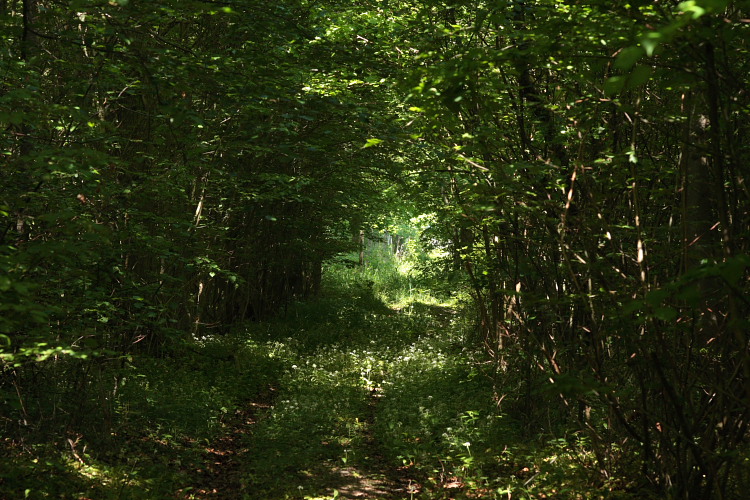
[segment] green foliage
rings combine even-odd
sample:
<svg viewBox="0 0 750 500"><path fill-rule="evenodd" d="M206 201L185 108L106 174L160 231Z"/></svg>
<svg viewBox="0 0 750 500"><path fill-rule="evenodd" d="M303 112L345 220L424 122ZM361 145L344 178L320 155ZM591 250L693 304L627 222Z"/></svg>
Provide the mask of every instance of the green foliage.
<svg viewBox="0 0 750 500"><path fill-rule="evenodd" d="M509 493L534 497L553 494L586 495L602 490L591 470L595 459L590 445L582 435L555 439L545 434L529 438L518 418L504 410L515 406L511 381L502 387L495 385L480 352L466 344L466 324L455 319L456 312L445 307L416 302L396 315L377 300L364 272L334 267L328 270L324 297L310 304L301 303L264 327L251 326L251 335L275 339L274 357L285 365L275 406L259 422L247 444L255 451L243 470L246 480L253 485L250 498L295 498L301 494L311 498L330 497L332 490L346 488L346 480L335 472L342 467L352 467L361 474L373 475L383 468L397 468L422 485L423 498L438 498L450 491L501 499ZM619 477L604 486L615 499L624 485ZM508 391L498 405L497 391Z"/></svg>
<svg viewBox="0 0 750 500"><path fill-rule="evenodd" d="M683 498L731 498L747 490L748 280L748 112L748 4L744 1L629 2L525 0L511 2L287 0L271 3L158 0L153 2L48 2L29 0L0 6L0 116L3 174L0 180L0 419L4 456L22 464L2 477L9 496L24 496L23 477L57 472L63 479L28 495L138 497L137 489L173 492L183 473L168 474L170 485L155 483L174 457L196 455L190 445L174 441L210 438L243 397L281 380L283 397L258 434L265 450L250 467L268 492L296 496L266 477L275 465L302 476L309 460L367 461L352 451L374 427L383 437L383 453L422 474L435 487L451 483L471 486L477 496L590 494L595 487ZM129 439L171 457L165 463L143 465L112 452ZM363 425L373 390L385 398ZM73 460L31 461L44 454L56 458L62 447ZM524 447L529 429L539 430L540 439ZM296 450L292 460L274 440Z"/></svg>
<svg viewBox="0 0 750 500"><path fill-rule="evenodd" d="M748 306L743 224L747 195L732 186L740 178L724 169L746 161L736 134L748 121L726 119L744 107L730 99L746 80L747 57L726 57L731 42L746 56L745 30L738 17L747 9L743 2L684 2L667 7L641 1L624 6L595 2L559 3L535 1L492 4L471 3L423 4L409 26L434 35L411 36L415 64L401 82L406 94L405 142L414 147L413 193L424 193L423 206L437 217L429 234L446 249L445 267L465 273L465 280L452 281L472 296L479 330L475 338L496 362L496 384L509 380L525 396L515 402L525 424L550 430L571 424L587 435L603 470L636 469L622 455L636 457L654 484L666 485L664 494L686 497L721 496L736 487L734 479L718 479L719 470L731 475L738 462L720 458L746 440L718 436L705 415L736 422L748 411L746 403L724 401L720 410L700 392L728 393L745 384L748 362L744 330ZM713 443L710 449L685 445L696 440ZM728 354L732 368L719 368Z"/></svg>
<svg viewBox="0 0 750 500"><path fill-rule="evenodd" d="M356 213L377 202L380 174L389 166L384 154L376 159L358 147L387 120L373 119L371 130L360 130L358 120L369 114L370 85L352 86L339 80L337 68L325 68L331 56L326 47L339 42L312 36L328 29L322 8L294 1L265 6L248 5L219 8L211 2L177 2L166 0L145 5L134 2L25 3L3 7L2 82L0 123L6 131L0 143L5 164L0 186L0 381L2 428L9 447L54 436L65 450L64 433L74 432L97 453L107 453L121 440L111 436L122 429L151 428L155 440L164 435L209 436L217 427L222 408L230 413L239 396L274 378L273 363L255 359L270 375L246 368L241 361L208 363L213 345L195 344L194 338L229 332L234 324L270 317L289 304L318 292L321 261L341 251L347 238L340 212ZM359 176L345 175L351 162L369 171Z"/></svg>
<svg viewBox="0 0 750 500"><path fill-rule="evenodd" d="M279 379L282 366L271 355L275 347L240 339L217 339L207 338L189 346L177 358L157 359L144 358L124 359L113 369L96 360L89 370L98 372L98 376L89 376L86 390L68 386L63 376L46 378L44 390L56 393L55 397L37 395L27 410L28 426L34 420L51 419L53 411L76 415L76 420L65 431L61 430L44 439L40 428L26 449L5 446L0 461L5 472L0 477L0 497L23 498L27 489L29 498L75 498L85 495L101 498L167 498L193 481L192 472L202 464L205 444L223 432L223 425L247 399L258 397ZM59 361L56 368L64 374L76 374L75 365L63 367ZM30 394L20 394L27 401L31 401Z"/></svg>

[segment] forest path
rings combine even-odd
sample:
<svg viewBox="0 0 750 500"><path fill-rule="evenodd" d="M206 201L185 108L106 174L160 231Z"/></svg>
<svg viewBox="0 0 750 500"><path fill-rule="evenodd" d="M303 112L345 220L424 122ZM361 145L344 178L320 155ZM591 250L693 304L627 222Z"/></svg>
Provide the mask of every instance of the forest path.
<svg viewBox="0 0 750 500"><path fill-rule="evenodd" d="M225 433L205 448L203 468L197 470L195 485L181 494L180 498L199 500L228 500L244 498L295 498L390 499L401 499L419 491L417 484L398 472L387 467L377 450L372 433L365 431L367 436L357 451L361 454L366 452L369 463L352 465L338 464L328 461L309 465L306 480L291 479L299 495L284 493L268 496L269 492L259 493L243 473L243 466L252 460L252 450L248 445L260 414L273 412L270 402L248 402L243 408L239 409L227 424ZM372 407L377 404L377 395L373 395Z"/></svg>
<svg viewBox="0 0 750 500"><path fill-rule="evenodd" d="M407 466L401 466L383 445L384 421L380 406L388 399L391 372L410 359L408 353L435 333L437 325L445 325L453 313L448 307L420 305L391 309L365 292L341 309L316 310L305 307L272 327L267 338L278 345L277 355L285 360L286 369L273 392L239 410L227 424L225 435L206 447L205 462L186 498L201 499L301 499L318 500L339 498L354 499L403 499L418 498L421 486Z"/></svg>
<svg viewBox="0 0 750 500"><path fill-rule="evenodd" d="M185 499L226 500L242 498L245 486L241 470L241 465L250 451L246 445L246 438L252 431L253 426L257 423L258 414L271 408L272 396L270 392L260 396L253 402L246 402L240 406L225 424L225 430L222 435L206 446L203 451L203 462L201 467L194 471L194 484L177 492L178 498Z"/></svg>

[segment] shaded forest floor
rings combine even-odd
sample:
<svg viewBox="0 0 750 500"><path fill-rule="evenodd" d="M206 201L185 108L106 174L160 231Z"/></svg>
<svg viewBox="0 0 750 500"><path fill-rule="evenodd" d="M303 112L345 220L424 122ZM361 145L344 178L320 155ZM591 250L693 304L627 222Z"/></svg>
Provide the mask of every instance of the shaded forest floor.
<svg viewBox="0 0 750 500"><path fill-rule="evenodd" d="M140 499L145 498L210 499L447 498L629 498L625 482L599 477L585 442L575 435L554 437L535 434L513 418L513 378L509 376L501 390L498 377L479 351L470 349L472 326L455 301L444 301L410 286L387 297L384 286L363 275L340 273L331 276L324 296L314 302L291 306L283 316L266 323L248 325L222 336L207 336L186 347L180 356L149 360L137 359L122 365L116 375L122 377L113 409L118 419L101 432L101 412L67 426L62 432L40 432L40 440L5 441L0 459L0 498Z"/></svg>

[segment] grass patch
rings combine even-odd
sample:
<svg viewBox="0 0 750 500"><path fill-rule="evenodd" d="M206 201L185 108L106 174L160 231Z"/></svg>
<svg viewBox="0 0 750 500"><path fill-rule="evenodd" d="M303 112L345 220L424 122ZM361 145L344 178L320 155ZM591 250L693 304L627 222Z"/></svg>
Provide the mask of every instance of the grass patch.
<svg viewBox="0 0 750 500"><path fill-rule="evenodd" d="M56 498L138 499L173 498L176 491L190 485L206 454L206 445L220 434L226 421L243 401L257 396L279 377L279 365L271 354L274 346L235 339L205 338L187 346L178 356L169 358L134 358L101 368L103 376L95 378L86 392L87 400L80 397L72 401L85 401L91 408L83 421L72 422L59 433L30 433L28 439L22 442L4 441L0 453L0 498ZM96 406L104 400L108 407Z"/></svg>
<svg viewBox="0 0 750 500"><path fill-rule="evenodd" d="M624 482L599 476L590 444L578 434L530 435L513 412L513 387L502 406L495 399L497 379L479 350L472 346L471 323L452 294L431 295L419 276L399 272L396 261L382 261L377 265L355 270L336 264L326 270L323 296L312 302L291 304L284 314L268 322L242 325L225 337L196 339L168 358L139 358L103 368L84 402L94 408L97 402L107 401L107 408L68 428L57 439L3 443L0 459L0 498L91 498L104 499L189 498L198 473L208 459L208 447L231 423L239 405L273 389L273 404L239 440L247 452L238 468L240 497L250 499L327 499L360 483L401 484L400 493L377 493L378 498L633 498ZM103 416L112 420L97 427L94 423Z"/></svg>

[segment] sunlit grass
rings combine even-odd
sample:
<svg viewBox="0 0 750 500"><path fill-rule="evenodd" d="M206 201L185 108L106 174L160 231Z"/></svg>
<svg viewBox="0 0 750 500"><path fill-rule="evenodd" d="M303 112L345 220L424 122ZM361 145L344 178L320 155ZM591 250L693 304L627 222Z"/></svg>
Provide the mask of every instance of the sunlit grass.
<svg viewBox="0 0 750 500"><path fill-rule="evenodd" d="M399 311L407 309L417 304L428 306L439 307L448 309L456 306L457 303L455 298L437 298L428 291L421 289L410 289L398 295L391 297L388 305L395 310Z"/></svg>

